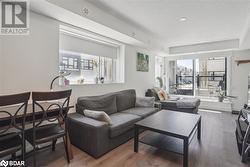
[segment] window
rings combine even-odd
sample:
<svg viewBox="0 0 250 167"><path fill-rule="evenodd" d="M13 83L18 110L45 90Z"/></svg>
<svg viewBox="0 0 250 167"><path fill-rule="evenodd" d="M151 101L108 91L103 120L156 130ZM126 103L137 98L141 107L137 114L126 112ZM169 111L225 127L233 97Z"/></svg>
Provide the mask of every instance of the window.
<svg viewBox="0 0 250 167"><path fill-rule="evenodd" d="M172 94L184 95L207 96L213 97L218 95L218 89L223 90L226 95L227 85L227 70L226 72L227 66L227 59L224 57L217 57L215 58L207 58L192 60L194 59L177 60L169 61L169 92Z"/></svg>
<svg viewBox="0 0 250 167"><path fill-rule="evenodd" d="M70 57L64 56L62 58L62 65L65 71L66 70L78 70L78 60L79 59Z"/></svg>
<svg viewBox="0 0 250 167"><path fill-rule="evenodd" d="M171 61L170 64L170 68L171 68L170 72L169 85L169 89L171 94L186 95L193 95L194 93L194 74L193 65L194 67L193 60L191 59L187 59L185 60L181 60Z"/></svg>
<svg viewBox="0 0 250 167"><path fill-rule="evenodd" d="M219 87L226 93L226 58L222 57L219 57L215 58L196 59L196 90L195 94L198 96L217 96Z"/></svg>
<svg viewBox="0 0 250 167"><path fill-rule="evenodd" d="M65 77L69 82L70 85L75 84L91 84L108 83L112 83L123 82L124 79L122 78L123 74L120 74L124 71L122 65L124 57L123 53L124 49L124 45L117 43L112 43L108 41L87 37L81 34L70 31L64 29L60 29L59 68L60 71L71 72L70 76Z"/></svg>
<svg viewBox="0 0 250 167"><path fill-rule="evenodd" d="M94 60L88 59L81 59L81 63L80 61L81 65L81 69L86 70L93 70L93 66Z"/></svg>
<svg viewBox="0 0 250 167"><path fill-rule="evenodd" d="M164 66L164 57L162 57L156 56L155 59L155 86L158 87L164 87L165 85L165 81L164 74L165 76L164 69L165 71Z"/></svg>

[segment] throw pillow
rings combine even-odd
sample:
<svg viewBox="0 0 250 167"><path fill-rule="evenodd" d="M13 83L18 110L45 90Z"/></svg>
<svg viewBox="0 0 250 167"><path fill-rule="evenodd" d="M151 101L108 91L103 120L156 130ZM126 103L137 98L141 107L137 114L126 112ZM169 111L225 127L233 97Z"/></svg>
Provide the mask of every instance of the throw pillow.
<svg viewBox="0 0 250 167"><path fill-rule="evenodd" d="M160 101L164 101L165 99L164 95L164 91L162 90L161 90L157 92L158 96L160 100Z"/></svg>
<svg viewBox="0 0 250 167"><path fill-rule="evenodd" d="M112 123L111 118L103 111L99 111L89 110L85 109L84 111L84 115L87 117L92 118L96 120L102 121L108 123L110 126Z"/></svg>
<svg viewBox="0 0 250 167"><path fill-rule="evenodd" d="M167 91L166 91L162 89L164 98L164 100L168 100L169 99L169 95L168 95Z"/></svg>
<svg viewBox="0 0 250 167"><path fill-rule="evenodd" d="M138 107L154 107L155 97L136 97L136 102L135 106Z"/></svg>

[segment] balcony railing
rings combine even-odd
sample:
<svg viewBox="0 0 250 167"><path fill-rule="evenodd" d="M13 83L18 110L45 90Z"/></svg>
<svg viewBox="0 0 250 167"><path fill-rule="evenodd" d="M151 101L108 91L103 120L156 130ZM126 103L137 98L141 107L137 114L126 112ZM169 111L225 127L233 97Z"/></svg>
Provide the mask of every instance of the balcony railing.
<svg viewBox="0 0 250 167"><path fill-rule="evenodd" d="M196 75L196 87L194 85L194 76L190 76L186 75L187 76L176 75L176 84L174 84L170 85L170 89L171 93L175 94L186 95L194 95L194 89L195 87L197 91L196 95L197 93L198 95L201 91L199 90L202 90L203 94L210 95L214 93L217 90L218 86L221 86L222 90L226 90L226 75L218 75L206 76Z"/></svg>

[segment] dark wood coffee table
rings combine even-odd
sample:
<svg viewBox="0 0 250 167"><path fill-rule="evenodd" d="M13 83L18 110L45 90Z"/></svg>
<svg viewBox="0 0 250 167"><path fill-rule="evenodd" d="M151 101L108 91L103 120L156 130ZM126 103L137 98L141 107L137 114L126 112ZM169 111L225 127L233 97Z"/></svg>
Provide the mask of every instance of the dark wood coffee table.
<svg viewBox="0 0 250 167"><path fill-rule="evenodd" d="M196 131L197 133L197 137L199 141L201 137L201 116L196 114L192 114L186 113L167 110L162 110L140 121L135 124L134 147L134 152L138 152L139 142L161 149L183 155L183 166L188 167L188 156L189 144L193 138ZM139 130L143 129L151 131L145 135L139 140Z"/></svg>

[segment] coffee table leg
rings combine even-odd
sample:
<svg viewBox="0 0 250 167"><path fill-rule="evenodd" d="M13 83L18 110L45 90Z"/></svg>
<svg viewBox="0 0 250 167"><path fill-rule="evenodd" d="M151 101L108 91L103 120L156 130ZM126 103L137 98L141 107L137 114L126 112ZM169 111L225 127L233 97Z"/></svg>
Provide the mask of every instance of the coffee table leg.
<svg viewBox="0 0 250 167"><path fill-rule="evenodd" d="M139 136L138 129L138 128L135 124L134 129L134 152L138 152L138 134Z"/></svg>
<svg viewBox="0 0 250 167"><path fill-rule="evenodd" d="M199 141L201 138L201 119L198 123L198 128L197 137Z"/></svg>
<svg viewBox="0 0 250 167"><path fill-rule="evenodd" d="M185 140L184 138L184 148L183 152L184 150L183 154L184 152L183 159L183 167L188 167L188 155L189 149L188 151L189 142L187 137Z"/></svg>

